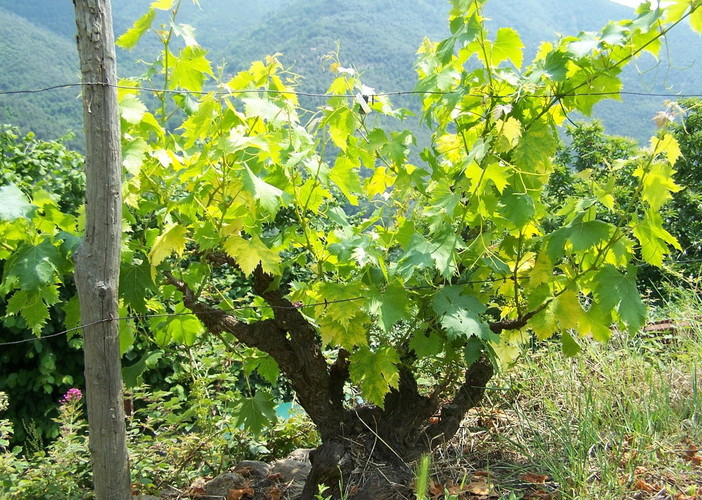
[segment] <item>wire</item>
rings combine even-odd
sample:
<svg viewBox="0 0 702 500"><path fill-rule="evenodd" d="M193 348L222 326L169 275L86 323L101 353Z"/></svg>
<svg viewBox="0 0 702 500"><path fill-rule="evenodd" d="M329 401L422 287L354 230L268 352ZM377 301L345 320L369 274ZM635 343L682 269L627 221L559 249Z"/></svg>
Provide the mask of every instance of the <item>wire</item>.
<svg viewBox="0 0 702 500"><path fill-rule="evenodd" d="M106 318L51 334L38 337L0 343L0 347L44 340L50 338L56 337L91 326L113 321L122 321L163 317L168 317L191 316L197 314L193 312L185 312L181 313L160 313L131 315L113 318ZM360 300L367 298L362 296L333 300L326 300L322 302L289 306L255 305L248 305L197 313L198 314L216 314L232 312L242 310L272 309L285 310L299 309L323 306L326 307L330 305Z"/></svg>
<svg viewBox="0 0 702 500"><path fill-rule="evenodd" d="M60 89L90 86L94 85L111 87L117 89L142 91L155 93L205 95L213 92L222 96L252 93L259 93L281 95L287 94L302 97L327 98L337 97L354 98L356 94L336 94L300 91L268 89L234 90L213 89L199 91L176 89L161 89L150 87L143 87L113 84L102 82L86 82L82 83L68 83L33 89L6 90L0 91L0 95L36 94ZM606 92L597 92L534 95L527 97L544 98L590 96L612 96L625 95L643 97L686 98L702 98L702 94L684 93L641 92L637 91L616 91ZM371 95L376 96L427 95L451 95L463 93L459 90L451 91L432 91L401 90L397 91L377 92ZM487 97L499 99L505 99L516 94L464 93L464 95L474 97Z"/></svg>

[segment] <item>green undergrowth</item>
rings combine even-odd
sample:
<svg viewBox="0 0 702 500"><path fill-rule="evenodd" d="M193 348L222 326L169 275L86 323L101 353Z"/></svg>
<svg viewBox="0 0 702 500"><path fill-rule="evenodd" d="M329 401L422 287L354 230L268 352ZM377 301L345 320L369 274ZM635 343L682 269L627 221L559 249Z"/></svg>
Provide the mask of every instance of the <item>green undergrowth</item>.
<svg viewBox="0 0 702 500"><path fill-rule="evenodd" d="M471 414L466 427L450 444L436 452L428 483L431 498L473 498L471 492L489 488L492 498L613 499L669 498L679 500L699 498L702 493L702 469L697 447L702 446L702 325L696 318L701 298L692 290L654 312L656 317L674 319L678 327L632 335L615 332L608 345L580 339L582 350L576 357L564 358L557 341L533 345L514 366L495 377L482 407ZM255 437L241 431L228 405L226 392L220 391L222 380L200 377L188 397L144 387L126 393L135 410L127 420L134 492L159 493L174 487L184 492L197 477L212 477L245 458L275 459L298 447L315 446L318 438L307 418L299 414L279 419L276 425ZM7 448L12 428L0 418L0 498L87 498L91 496L87 429L81 400L62 404L59 412L60 438L42 447L40 442L23 450Z"/></svg>
<svg viewBox="0 0 702 500"><path fill-rule="evenodd" d="M313 447L319 443L317 433L307 417L294 404L282 403L273 408L276 413L275 423L264 427L257 433L242 429L233 387L234 380L226 380L226 376L212 376L207 370L195 374L188 393L184 394L182 386L175 386L169 391L142 386L125 391L125 404L129 409L127 420L127 433L133 495L187 492L194 480L212 478L234 466L242 459L270 460L285 456L297 448ZM10 499L47 498L76 499L93 498L88 443L88 428L82 396L67 402L65 396L59 403L59 416L55 419L60 429L58 438L45 444L40 438L28 441L24 448L10 444L14 429L9 421L2 419L2 412L7 406L7 397L0 392L0 500Z"/></svg>

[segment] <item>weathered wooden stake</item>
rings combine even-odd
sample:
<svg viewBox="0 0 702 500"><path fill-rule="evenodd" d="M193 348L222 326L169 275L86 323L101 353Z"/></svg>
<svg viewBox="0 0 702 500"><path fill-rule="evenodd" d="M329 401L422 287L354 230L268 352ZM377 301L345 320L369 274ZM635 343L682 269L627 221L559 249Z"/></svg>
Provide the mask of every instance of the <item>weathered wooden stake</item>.
<svg viewBox="0 0 702 500"><path fill-rule="evenodd" d="M86 225L84 239L75 256L75 278L81 306L81 319L84 326L84 349L87 409L89 424L89 440L92 459L94 488L97 500L109 499L122 500L130 499L130 488L119 348L119 322L110 318L118 318L118 292L122 211L121 188L121 152L116 83L116 64L110 0L74 0L78 36L77 41L83 86L84 124L86 140Z"/></svg>

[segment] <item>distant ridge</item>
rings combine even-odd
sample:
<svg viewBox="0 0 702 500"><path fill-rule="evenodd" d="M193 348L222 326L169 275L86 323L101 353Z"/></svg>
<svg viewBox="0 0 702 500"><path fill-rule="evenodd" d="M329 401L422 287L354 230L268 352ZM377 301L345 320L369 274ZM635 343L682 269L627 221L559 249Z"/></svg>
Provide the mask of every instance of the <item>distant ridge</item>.
<svg viewBox="0 0 702 500"><path fill-rule="evenodd" d="M0 7L0 87L1 91L32 89L81 81L78 69L76 48L71 41L36 25ZM68 143L73 148L82 148L82 106L77 97L80 89L70 88L42 94L0 96L0 121L18 126L25 131L34 131L41 139L56 139L72 131L77 136Z"/></svg>

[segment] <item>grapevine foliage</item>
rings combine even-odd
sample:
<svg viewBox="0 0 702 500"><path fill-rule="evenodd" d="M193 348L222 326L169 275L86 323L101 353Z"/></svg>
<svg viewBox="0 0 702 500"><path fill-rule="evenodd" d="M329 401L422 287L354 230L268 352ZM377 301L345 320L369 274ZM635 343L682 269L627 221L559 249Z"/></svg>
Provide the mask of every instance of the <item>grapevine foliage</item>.
<svg viewBox="0 0 702 500"><path fill-rule="evenodd" d="M165 47L143 78L119 82L125 176L126 236L120 296L124 308L137 313L183 313L196 301L232 313L240 323L262 324L276 315L269 291L276 290L313 326L326 353L347 352L350 378L365 400L382 407L390 390L398 387L402 367L435 377L439 392L453 388L461 371L483 355L505 364L516 358L520 344L533 335L542 340L560 333L566 354L577 352L577 335L607 340L612 323L634 332L643 325L647 314L636 288L637 258L658 267L677 242L663 226L660 209L679 189L672 177L680 149L670 133L654 137L647 150L635 158L633 197L620 204L613 185L601 185L591 197L567 197L559 210L560 227L551 228L543 190L554 168L552 160L559 144L558 130L570 112L590 113L596 103L621 91L620 69L645 51L657 56L668 30L688 18L694 30L702 31L702 0L674 0L665 10L643 3L632 20L612 21L600 31L542 43L533 61L525 65L519 33L507 27L488 33L481 10L486 0L452 0L449 37L441 42L423 41L416 62L422 121L431 129L431 144L416 156L414 134L400 130L406 111L394 108L386 95L373 95L362 108L354 95L369 93L358 74L335 62L326 101L311 111L302 108L297 95L298 79L274 56L233 75L213 67L189 27L175 23L178 2L160 0L117 41L124 49L134 47L145 33L154 31ZM40 311L58 300L53 290L67 263L65 249L74 240L60 235L75 233L77 220L58 218L47 200L28 200L10 186L0 200L0 232L6 264L0 291L38 333L45 315ZM151 317L148 326L159 343L193 344L208 329L193 316ZM268 406L253 398L241 420L258 425ZM171 15L167 24L155 25L161 10ZM156 106L144 87L158 87ZM232 334L212 331L233 342ZM125 350L131 336L125 327Z"/></svg>

